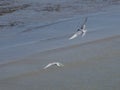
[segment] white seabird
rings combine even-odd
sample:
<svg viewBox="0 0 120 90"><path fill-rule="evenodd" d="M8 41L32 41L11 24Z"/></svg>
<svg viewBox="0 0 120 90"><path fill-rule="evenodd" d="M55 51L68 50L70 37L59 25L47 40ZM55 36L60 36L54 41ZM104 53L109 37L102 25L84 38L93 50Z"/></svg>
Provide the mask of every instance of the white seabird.
<svg viewBox="0 0 120 90"><path fill-rule="evenodd" d="M44 69L46 69L51 66L55 65L59 67L61 67L65 66L61 63L57 62L52 62L54 63L50 63L43 68Z"/></svg>
<svg viewBox="0 0 120 90"><path fill-rule="evenodd" d="M86 25L85 25L87 21L87 17L86 16L84 23L80 26L82 27L78 28L76 33L69 38L69 40L70 40L75 38L79 35L83 36L81 37L85 36L86 32L87 32Z"/></svg>

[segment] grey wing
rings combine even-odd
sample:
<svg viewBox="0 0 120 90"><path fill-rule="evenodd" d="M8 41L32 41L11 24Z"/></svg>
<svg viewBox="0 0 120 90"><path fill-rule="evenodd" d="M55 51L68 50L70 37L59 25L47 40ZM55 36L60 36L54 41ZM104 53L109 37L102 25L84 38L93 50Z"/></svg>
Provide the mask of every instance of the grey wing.
<svg viewBox="0 0 120 90"><path fill-rule="evenodd" d="M86 24L88 17L86 17L84 21L83 25Z"/></svg>
<svg viewBox="0 0 120 90"><path fill-rule="evenodd" d="M88 18L86 17L82 25L81 24L81 29L84 29L85 28L85 24L86 24Z"/></svg>

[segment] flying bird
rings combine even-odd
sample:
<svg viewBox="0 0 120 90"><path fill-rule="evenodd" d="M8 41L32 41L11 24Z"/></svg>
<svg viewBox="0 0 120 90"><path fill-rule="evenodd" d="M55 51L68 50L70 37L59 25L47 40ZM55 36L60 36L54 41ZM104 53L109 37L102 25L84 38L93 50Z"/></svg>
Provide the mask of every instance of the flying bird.
<svg viewBox="0 0 120 90"><path fill-rule="evenodd" d="M69 40L70 40L75 38L79 35L83 36L81 37L85 36L85 35L87 31L86 27L87 17L86 17L83 24L82 24L80 28L78 28L76 33L69 38Z"/></svg>
<svg viewBox="0 0 120 90"><path fill-rule="evenodd" d="M57 62L52 62L54 63L50 63L43 68L44 69L46 69L54 65L59 66L57 67L61 67L65 66L61 63Z"/></svg>

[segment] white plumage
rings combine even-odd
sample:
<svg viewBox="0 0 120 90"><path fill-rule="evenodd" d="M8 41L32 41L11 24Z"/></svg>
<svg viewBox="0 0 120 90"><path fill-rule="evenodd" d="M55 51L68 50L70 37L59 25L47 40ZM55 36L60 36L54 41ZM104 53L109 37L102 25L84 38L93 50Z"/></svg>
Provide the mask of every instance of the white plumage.
<svg viewBox="0 0 120 90"><path fill-rule="evenodd" d="M70 40L75 38L79 35L83 36L81 37L85 36L86 32L87 32L86 27L86 25L85 25L87 21L87 18L85 18L85 20L83 24L82 24L80 29L78 29L76 33L69 38L69 40Z"/></svg>
<svg viewBox="0 0 120 90"><path fill-rule="evenodd" d="M69 40L76 38L78 35L76 32L74 35L69 38Z"/></svg>
<svg viewBox="0 0 120 90"><path fill-rule="evenodd" d="M55 65L59 67L61 67L65 66L61 63L57 62L52 62L54 63L50 63L43 68L44 69L46 69L51 66Z"/></svg>

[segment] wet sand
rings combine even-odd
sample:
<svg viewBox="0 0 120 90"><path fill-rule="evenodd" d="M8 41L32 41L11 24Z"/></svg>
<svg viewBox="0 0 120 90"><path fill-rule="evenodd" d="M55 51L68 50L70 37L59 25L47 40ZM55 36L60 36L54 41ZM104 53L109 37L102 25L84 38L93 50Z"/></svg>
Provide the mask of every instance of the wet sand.
<svg viewBox="0 0 120 90"><path fill-rule="evenodd" d="M33 55L18 61L11 62L7 64L0 66L0 72L1 70L0 79L0 86L1 90L22 90L74 90L72 89L78 90L119 90L120 88L119 84L120 82L120 74L119 70L120 66L120 57L119 59L120 51L120 35L94 41L80 45L75 45L67 47L56 49L50 50L43 52L37 53ZM65 65L63 68L59 68L53 67L43 71L43 67L50 62L54 62L52 61L57 61L61 62Z"/></svg>
<svg viewBox="0 0 120 90"><path fill-rule="evenodd" d="M120 90L120 50L120 24L119 26L120 20L119 18L120 14L120 6L112 6L105 9L101 12L90 14L79 15L72 18L69 18L54 22L46 23L41 23L37 17L36 14L32 16L34 18L30 19L31 24L27 23L28 24L18 22L17 26L17 22L10 24L3 24L2 29L3 29L0 33L0 90ZM69 41L69 37L74 33L77 27L78 23L82 23L84 16L88 16L89 18L87 25L88 32L84 38L79 37L73 40ZM47 65L47 64L52 62L60 62L64 64L64 67L59 68L55 67L52 67L48 69L44 70L43 67ZM10 18L8 12L3 19L1 16L2 22L5 19L6 22L14 18L16 21L17 16L16 18L13 17L21 13L15 14L16 11L11 14L13 18ZM29 13L25 11L22 14L27 17ZM56 14L53 16L51 15L54 19ZM39 21L38 23L35 18Z"/></svg>

